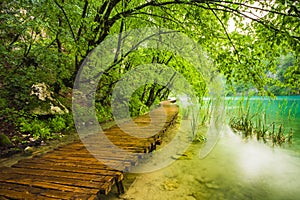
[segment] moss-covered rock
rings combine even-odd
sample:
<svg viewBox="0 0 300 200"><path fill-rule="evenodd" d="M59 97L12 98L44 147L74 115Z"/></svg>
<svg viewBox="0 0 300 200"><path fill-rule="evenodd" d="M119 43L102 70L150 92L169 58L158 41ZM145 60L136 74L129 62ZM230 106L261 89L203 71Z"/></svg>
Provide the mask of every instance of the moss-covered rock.
<svg viewBox="0 0 300 200"><path fill-rule="evenodd" d="M0 146L3 147L4 145L4 147L12 145L12 143L8 137L4 134L1 134L0 132Z"/></svg>
<svg viewBox="0 0 300 200"><path fill-rule="evenodd" d="M39 115L45 115L64 114L69 112L69 111L54 95L54 93L50 90L49 86L44 83L38 83L31 86L31 94L32 96L36 96L28 105L28 107L31 113Z"/></svg>

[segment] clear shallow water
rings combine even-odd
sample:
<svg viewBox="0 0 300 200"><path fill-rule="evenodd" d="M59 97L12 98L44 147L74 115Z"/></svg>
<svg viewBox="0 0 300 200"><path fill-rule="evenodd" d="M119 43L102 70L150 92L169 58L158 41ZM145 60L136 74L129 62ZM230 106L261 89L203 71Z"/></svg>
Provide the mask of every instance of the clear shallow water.
<svg viewBox="0 0 300 200"><path fill-rule="evenodd" d="M138 174L136 179L121 198L116 197L111 199L136 200L212 200L276 200L298 200L300 196L300 131L299 123L300 115L299 109L300 97L289 97L289 100L283 100L287 97L279 97L275 100L264 99L257 97L253 97L249 102L251 105L253 114L257 110L265 109L268 123L283 124L286 129L293 128L294 132L294 144L285 148L271 147L255 140L244 140L233 132L229 127L225 125L218 142L208 156L203 159L199 157L203 145L199 143L190 145L186 152L181 156L177 154L169 157L179 158L169 166L150 173ZM229 114L235 115L237 106L238 98L227 102ZM294 116L288 119L288 109L282 111L279 107L284 103L287 108L293 108ZM171 135L181 131L189 138L190 133L185 129L174 129L167 133ZM206 129L200 130L200 132L205 133Z"/></svg>
<svg viewBox="0 0 300 200"><path fill-rule="evenodd" d="M149 200L199 200L203 199L222 200L239 200L243 199L268 200L297 200L300 196L300 157L291 154L285 150L278 148L272 148L254 140L246 142L240 137L234 134L229 127L225 127L219 141L213 150L205 159L199 159L199 151L201 151L201 144L192 144L185 154L182 159L178 159L171 165L154 172L138 175L136 180L122 197L122 199Z"/></svg>

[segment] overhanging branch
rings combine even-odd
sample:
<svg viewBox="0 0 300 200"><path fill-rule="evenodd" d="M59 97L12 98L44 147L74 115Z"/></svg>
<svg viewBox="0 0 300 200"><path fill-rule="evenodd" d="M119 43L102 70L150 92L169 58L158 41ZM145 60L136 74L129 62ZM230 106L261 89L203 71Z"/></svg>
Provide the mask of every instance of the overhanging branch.
<svg viewBox="0 0 300 200"><path fill-rule="evenodd" d="M239 62L241 65L241 63L240 59L239 54L232 40L229 35L225 26L221 19L220 19L214 10L212 9L211 8L209 4L207 4L207 5L217 19L220 23L221 24L223 29L224 29L225 35L226 33L227 38L231 44L234 49L235 52L237 56Z"/></svg>
<svg viewBox="0 0 300 200"><path fill-rule="evenodd" d="M243 12L236 9L233 9L227 6L221 4L217 4L217 5L222 7L227 10L232 12L232 13L237 15L242 16L258 23L269 29L270 29L278 33L281 33L286 34L295 39L299 41L300 41L300 36L291 35L291 34L286 31L283 31L277 28L272 24L269 21L269 24L268 24L259 18L255 18L248 15L244 13Z"/></svg>

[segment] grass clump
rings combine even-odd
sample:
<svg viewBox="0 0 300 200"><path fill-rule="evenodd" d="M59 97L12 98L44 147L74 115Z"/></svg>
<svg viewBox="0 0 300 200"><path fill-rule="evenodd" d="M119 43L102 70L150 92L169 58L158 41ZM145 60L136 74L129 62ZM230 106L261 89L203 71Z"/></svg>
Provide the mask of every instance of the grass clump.
<svg viewBox="0 0 300 200"><path fill-rule="evenodd" d="M274 122L268 122L267 117L268 119L267 110L270 109L267 104L265 108L262 103L262 101L257 102L256 106L256 110L252 109L249 102L249 97L246 101L245 105L243 97L238 104L238 112L232 117L230 117L229 124L235 133L242 135L245 139L251 138L255 138L259 141L263 141L263 142L271 145L272 146L281 146L286 143L291 144L293 136L293 130L291 129L287 132L284 127L282 122L278 123ZM288 118L290 121L291 113L291 107L288 111L289 115ZM281 106L280 107L281 111L288 108Z"/></svg>

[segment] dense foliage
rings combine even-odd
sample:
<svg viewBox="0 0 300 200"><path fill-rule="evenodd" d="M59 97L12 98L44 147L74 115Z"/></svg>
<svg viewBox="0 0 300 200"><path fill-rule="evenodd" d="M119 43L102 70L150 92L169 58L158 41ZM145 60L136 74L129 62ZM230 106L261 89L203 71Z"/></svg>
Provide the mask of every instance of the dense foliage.
<svg viewBox="0 0 300 200"><path fill-rule="evenodd" d="M184 33L201 45L214 61L220 72L225 75L229 90L235 87L252 88L259 94L299 94L300 64L299 55L300 45L300 1L288 0L252 0L248 1L236 0L149 0L145 1L135 0L33 0L11 1L5 0L0 3L1 9L0 58L0 108L1 116L0 121L7 125L1 132L7 132L6 127L13 127L20 132L32 132L36 137L49 138L53 137L52 132L58 132L72 126L69 113L57 117L50 114L43 116L31 112L38 105L36 96L30 95L33 84L42 83L47 84L55 99L59 100L66 108L71 109L71 95L75 76L87 55L111 34L120 33L133 29L152 26L163 27L179 31ZM172 67L184 75L196 89L199 96L203 96L206 90L205 85L199 76L193 72L193 67L179 57L167 52L158 52L136 51L131 54L123 55L118 46L115 61L116 65L107 71L106 75L101 78L96 96L96 103L99 121L111 120L110 99L112 90L118 79L128 71L141 63L161 63ZM168 96L170 91L157 84L151 84L138 89L131 100L131 109L133 116L146 111L152 105ZM27 124L34 124L30 128Z"/></svg>

